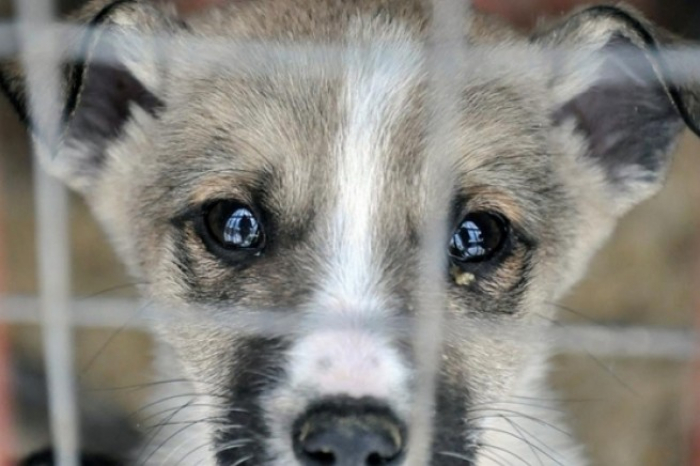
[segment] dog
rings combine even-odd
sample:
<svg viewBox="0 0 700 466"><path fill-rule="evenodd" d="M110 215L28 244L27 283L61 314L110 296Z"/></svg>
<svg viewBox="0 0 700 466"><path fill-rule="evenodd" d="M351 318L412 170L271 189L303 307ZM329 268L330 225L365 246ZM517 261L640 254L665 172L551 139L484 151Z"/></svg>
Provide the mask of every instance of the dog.
<svg viewBox="0 0 700 466"><path fill-rule="evenodd" d="M79 60L60 56L64 109L60 136L52 140L31 115L23 71L17 63L4 64L0 85L33 132L47 169L84 196L149 303L160 309L152 325L159 342L155 366L169 381L158 399L167 414L132 455L131 464L288 466L586 464L581 447L567 435L544 382L550 350L546 332L557 301L582 275L590 258L610 234L618 218L661 187L676 140L685 125L698 132L700 94L686 63L667 60L660 52L676 43L631 9L619 6L589 7L525 35L492 18L465 9L453 22L459 25L456 40L441 49L437 10L423 0L248 0L228 2L192 17L182 17L163 3L123 0L90 2L76 18L90 29L76 37ZM421 347L420 335L434 323L439 341Z"/></svg>

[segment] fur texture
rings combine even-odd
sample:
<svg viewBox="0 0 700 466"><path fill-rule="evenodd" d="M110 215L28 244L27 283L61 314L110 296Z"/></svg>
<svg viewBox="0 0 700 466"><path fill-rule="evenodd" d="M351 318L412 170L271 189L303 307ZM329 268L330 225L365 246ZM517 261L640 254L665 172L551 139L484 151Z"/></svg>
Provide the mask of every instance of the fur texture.
<svg viewBox="0 0 700 466"><path fill-rule="evenodd" d="M445 339L441 346L430 457L433 465L585 464L581 452L549 408L527 400L548 398L543 382L548 356L546 329L556 300L581 276L591 256L611 232L618 217L660 187L683 118L693 122L692 85L677 91L655 53L654 29L629 11L610 7L585 10L531 36L520 36L494 19L474 14L464 18L463 61L454 64L456 135L441 149L456 152L444 189L451 199L450 206L430 206L430 166L441 156L427 140L435 116L426 63L431 4L417 0L256 0L229 3L193 18L179 19L172 10L141 1L93 2L80 17L110 31L81 38L88 63L73 67L66 84L66 129L58 151L47 159L51 169L85 196L133 275L145 283L142 294L164 313L153 325L161 343L157 364L167 376L187 379L172 389L172 416L135 454L135 464L300 465L292 437L295 423L316 402L339 396L379 401L407 424L414 406L418 371L412 337L420 275L418 257L426 235L424 220L435 207L450 211L450 233L471 212L491 212L506 220L508 227L502 249L487 262L447 265L443 275L446 293ZM207 240L207 205L220 200L234 200L256 211L266 232L265 250L255 256L230 255ZM2 82L18 108L23 109L22 74L7 68ZM153 39L167 39L167 54L153 44ZM410 426L405 464L411 464Z"/></svg>

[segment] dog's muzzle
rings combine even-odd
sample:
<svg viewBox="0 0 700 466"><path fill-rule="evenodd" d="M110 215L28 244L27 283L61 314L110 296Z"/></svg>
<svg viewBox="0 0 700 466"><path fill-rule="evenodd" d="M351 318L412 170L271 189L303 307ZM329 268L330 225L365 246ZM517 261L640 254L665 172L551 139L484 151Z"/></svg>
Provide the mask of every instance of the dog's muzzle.
<svg viewBox="0 0 700 466"><path fill-rule="evenodd" d="M402 461L406 444L406 429L403 423L382 403L370 398L359 399L342 397L325 400L315 404L302 415L295 423L293 431L293 443L296 456L303 466L354 466L397 465Z"/></svg>

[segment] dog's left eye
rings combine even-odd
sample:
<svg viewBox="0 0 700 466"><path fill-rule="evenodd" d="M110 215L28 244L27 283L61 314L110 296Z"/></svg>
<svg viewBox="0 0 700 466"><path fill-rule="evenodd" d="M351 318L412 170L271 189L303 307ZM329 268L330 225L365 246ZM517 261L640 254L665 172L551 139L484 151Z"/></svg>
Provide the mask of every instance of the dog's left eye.
<svg viewBox="0 0 700 466"><path fill-rule="evenodd" d="M245 205L232 201L219 201L212 205L205 213L205 222L208 233L219 245L230 250L260 250L264 242L264 234L262 226L258 218L252 210Z"/></svg>
<svg viewBox="0 0 700 466"><path fill-rule="evenodd" d="M508 224L502 216L487 212L478 212L468 214L453 234L449 247L449 252L452 259L459 263L468 263L481 262L491 259L503 246L508 234Z"/></svg>

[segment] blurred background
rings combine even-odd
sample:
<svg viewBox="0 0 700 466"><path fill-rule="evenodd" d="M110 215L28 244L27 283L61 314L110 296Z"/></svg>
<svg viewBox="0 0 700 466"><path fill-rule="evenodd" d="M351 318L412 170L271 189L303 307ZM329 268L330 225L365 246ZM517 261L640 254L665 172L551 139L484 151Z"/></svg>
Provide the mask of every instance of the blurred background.
<svg viewBox="0 0 700 466"><path fill-rule="evenodd" d="M687 134L680 145L666 188L654 199L633 211L622 223L610 244L598 255L587 277L564 303L561 322L618 326L647 326L661 330L681 331L694 329L700 306L700 142ZM692 453L700 396L700 386L696 361L672 355L601 355L598 346L574 353L557 356L551 378L570 417L573 434L583 441L595 466L645 466L700 465ZM80 377L84 440L90 449L123 452L122 446L133 440L132 431L123 431L123 438L115 439L108 425L102 425L94 412L134 413L144 406L148 390L142 385L150 380L151 341L146 333L128 328L130 321L137 318L138 308L116 315L114 327L76 330L76 365ZM29 149L24 130L4 100L0 98L0 195L4 240L5 277L0 277L9 296L17 297L37 295L34 237L34 207ZM73 291L78 300L134 297L134 288L83 203L77 198L71 199ZM29 324L11 324L9 330L12 361L20 366L13 384L15 392L14 414L20 453L36 450L48 444L45 397L36 387L42 385L40 328ZM477 8L502 15L522 29L555 17L582 3L576 0L474 0ZM663 26L689 38L700 38L700 2L693 0L639 0L632 3ZM10 0L0 0L0 19L11 20L13 16ZM179 2L184 11L203 6L207 0ZM63 0L58 2L64 13L84 2ZM6 301L4 312L18 311L10 308L17 301Z"/></svg>

